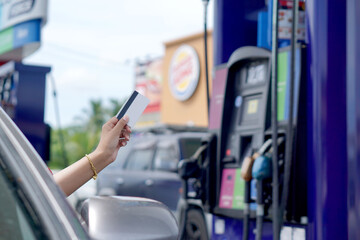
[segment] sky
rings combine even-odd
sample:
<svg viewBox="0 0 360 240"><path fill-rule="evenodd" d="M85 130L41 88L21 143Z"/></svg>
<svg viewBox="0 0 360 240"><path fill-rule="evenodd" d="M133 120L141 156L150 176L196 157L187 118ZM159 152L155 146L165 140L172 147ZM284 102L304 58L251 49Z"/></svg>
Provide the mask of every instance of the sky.
<svg viewBox="0 0 360 240"><path fill-rule="evenodd" d="M168 0L106 0L102 1L88 0L49 0L47 24L42 28L41 47L33 54L24 59L23 63L33 65L50 66L52 69L46 83L45 120L53 128L69 126L75 124L77 116L83 118L84 110L89 108L91 100L101 100L106 107L111 98L122 100L128 97L134 88L134 63L138 60L143 60L164 56L164 43L173 40L197 33L203 32L204 26L204 7L201 0L184 0L180 1ZM213 28L213 1L210 1L208 8L208 30ZM56 100L59 107L60 122L56 121ZM57 101L53 96L54 88L57 93Z"/></svg>

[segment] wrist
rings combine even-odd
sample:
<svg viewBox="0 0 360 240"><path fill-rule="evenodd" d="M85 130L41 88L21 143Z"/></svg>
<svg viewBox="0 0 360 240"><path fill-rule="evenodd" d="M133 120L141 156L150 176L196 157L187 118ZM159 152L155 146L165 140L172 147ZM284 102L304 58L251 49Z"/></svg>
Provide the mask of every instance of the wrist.
<svg viewBox="0 0 360 240"><path fill-rule="evenodd" d="M87 154L85 154L86 159L87 158L93 172L93 175L92 177L95 181L97 178L97 172L96 168L93 163L89 155Z"/></svg>
<svg viewBox="0 0 360 240"><path fill-rule="evenodd" d="M99 149L95 149L94 151L89 154L94 164L97 169L102 169L104 168L112 162L111 155L106 152Z"/></svg>

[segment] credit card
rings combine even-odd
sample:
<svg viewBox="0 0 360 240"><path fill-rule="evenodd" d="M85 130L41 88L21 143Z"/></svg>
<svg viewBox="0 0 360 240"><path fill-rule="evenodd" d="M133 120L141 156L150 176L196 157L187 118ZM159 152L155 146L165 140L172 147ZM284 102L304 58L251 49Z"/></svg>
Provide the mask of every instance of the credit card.
<svg viewBox="0 0 360 240"><path fill-rule="evenodd" d="M120 110L119 111L116 116L120 120L123 116L127 115L129 116L129 120L128 125L131 127L135 126L136 123L143 112L149 103L150 101L148 98L142 95L138 92L135 90L127 100Z"/></svg>

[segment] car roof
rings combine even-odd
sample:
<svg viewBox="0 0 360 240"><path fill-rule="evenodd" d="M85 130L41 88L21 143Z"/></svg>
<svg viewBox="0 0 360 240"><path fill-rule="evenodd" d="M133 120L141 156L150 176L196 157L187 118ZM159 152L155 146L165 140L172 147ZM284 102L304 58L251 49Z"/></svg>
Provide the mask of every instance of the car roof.
<svg viewBox="0 0 360 240"><path fill-rule="evenodd" d="M147 141L150 139L159 140L168 139L172 139L191 138L201 138L205 136L206 136L207 133L205 132L174 132L157 134L146 132L137 132L139 133L135 133L132 137L133 137L138 141L144 140Z"/></svg>

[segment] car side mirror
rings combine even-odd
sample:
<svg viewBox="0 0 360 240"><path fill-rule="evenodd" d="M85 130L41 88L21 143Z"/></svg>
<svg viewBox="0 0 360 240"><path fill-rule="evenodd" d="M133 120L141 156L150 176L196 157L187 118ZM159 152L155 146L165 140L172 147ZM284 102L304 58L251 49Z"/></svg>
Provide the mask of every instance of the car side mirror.
<svg viewBox="0 0 360 240"><path fill-rule="evenodd" d="M90 236L95 239L124 239L128 240L135 239L154 240L159 239L178 239L178 235L179 231L176 219L169 209L163 204L157 201L149 199L133 197L113 196L96 196L88 199L83 203L80 213L83 219L86 223L88 227Z"/></svg>

